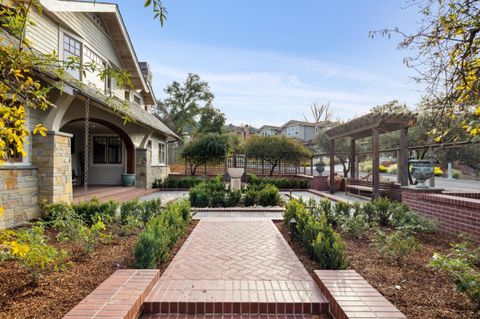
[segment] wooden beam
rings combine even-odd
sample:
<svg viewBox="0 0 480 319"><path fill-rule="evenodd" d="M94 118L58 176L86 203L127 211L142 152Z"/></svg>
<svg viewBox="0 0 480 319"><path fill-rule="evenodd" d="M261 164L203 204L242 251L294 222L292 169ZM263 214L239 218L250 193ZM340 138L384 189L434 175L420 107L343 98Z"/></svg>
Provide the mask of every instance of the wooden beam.
<svg viewBox="0 0 480 319"><path fill-rule="evenodd" d="M351 180L354 180L356 175L355 176L356 168L356 141L355 139L351 139L350 144L350 160L349 158L350 164L350 174Z"/></svg>
<svg viewBox="0 0 480 319"><path fill-rule="evenodd" d="M334 194L335 192L334 184L335 174L335 140L331 139L333 140L330 140L330 174L329 189L331 194Z"/></svg>
<svg viewBox="0 0 480 319"><path fill-rule="evenodd" d="M372 174L373 180L372 185L373 191L372 198L375 199L379 197L380 195L380 184L379 166L380 162L379 151L379 132L376 128L372 129Z"/></svg>
<svg viewBox="0 0 480 319"><path fill-rule="evenodd" d="M400 130L400 148L398 154L397 172L398 176L398 180L401 186L408 186L409 181L408 176L408 159L409 155L408 146L408 127L405 127Z"/></svg>

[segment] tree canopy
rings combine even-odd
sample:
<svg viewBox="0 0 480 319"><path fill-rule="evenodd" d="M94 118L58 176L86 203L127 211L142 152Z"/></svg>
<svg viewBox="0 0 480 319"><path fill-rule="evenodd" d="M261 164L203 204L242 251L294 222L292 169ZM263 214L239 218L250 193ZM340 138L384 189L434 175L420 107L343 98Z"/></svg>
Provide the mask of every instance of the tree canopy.
<svg viewBox="0 0 480 319"><path fill-rule="evenodd" d="M173 129L177 134L182 135L188 127L193 128L196 126L196 119L201 113L203 107L207 106L211 106L214 96L207 82L201 80L200 75L189 73L186 79L182 84L174 80L164 91L169 96L162 101L158 101L158 107L153 109L153 113Z"/></svg>
<svg viewBox="0 0 480 319"><path fill-rule="evenodd" d="M309 159L312 155L311 151L300 143L299 141L281 135L269 136L259 136L255 135L248 138L244 145L246 156L252 158L263 160L271 164L270 176L272 176L275 169L279 164L281 162L285 162L298 164L305 160Z"/></svg>
<svg viewBox="0 0 480 319"><path fill-rule="evenodd" d="M199 136L190 142L186 144L182 152L182 158L190 165L190 174L195 177L197 168L202 165L209 163L219 163L225 160L231 149L231 140L229 136L225 134L211 133L207 133Z"/></svg>
<svg viewBox="0 0 480 319"><path fill-rule="evenodd" d="M210 105L208 105L201 109L199 123L198 121L197 133L218 133L220 134L225 132L225 128L226 118L224 113Z"/></svg>

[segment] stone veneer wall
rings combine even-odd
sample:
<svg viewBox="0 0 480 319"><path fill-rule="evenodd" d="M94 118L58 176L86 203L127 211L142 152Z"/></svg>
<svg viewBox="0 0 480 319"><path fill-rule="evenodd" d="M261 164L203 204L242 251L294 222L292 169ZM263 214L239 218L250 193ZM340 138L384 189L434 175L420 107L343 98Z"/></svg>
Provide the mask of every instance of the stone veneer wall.
<svg viewBox="0 0 480 319"><path fill-rule="evenodd" d="M455 196L444 194L437 190L436 192L427 190L421 191L406 188L402 188L402 202L406 204L413 210L428 217L433 217L439 221L439 229L444 232L454 234L465 233L473 237L473 239L480 241L480 199Z"/></svg>
<svg viewBox="0 0 480 319"><path fill-rule="evenodd" d="M168 176L170 172L169 166L151 166L151 150L138 148L136 150L136 186L145 188L150 189L154 180L158 178L164 178Z"/></svg>
<svg viewBox="0 0 480 319"><path fill-rule="evenodd" d="M37 168L29 166L19 166L11 167L5 166L0 168L0 202L5 211L3 217L0 217L0 229L7 228L20 225L31 219L39 217L38 196L38 191Z"/></svg>
<svg viewBox="0 0 480 319"><path fill-rule="evenodd" d="M50 132L47 136L43 137L38 135L33 136L32 159L32 164L38 168L38 180L39 192L38 197L40 203L45 202L54 203L63 202L68 203L72 202L73 198L72 179L71 148L70 144L72 135L64 133L54 132Z"/></svg>

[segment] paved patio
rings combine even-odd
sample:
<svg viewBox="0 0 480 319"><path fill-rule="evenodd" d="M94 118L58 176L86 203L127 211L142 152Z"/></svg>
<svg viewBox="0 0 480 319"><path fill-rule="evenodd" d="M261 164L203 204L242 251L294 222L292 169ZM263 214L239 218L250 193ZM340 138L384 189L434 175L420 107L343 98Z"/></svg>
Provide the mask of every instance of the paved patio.
<svg viewBox="0 0 480 319"><path fill-rule="evenodd" d="M202 219L186 241L144 303L144 318L151 318L148 314L159 313L201 314L205 313L216 314L260 314L313 314L326 313L328 306L326 300L315 283L271 220L260 218L253 220L247 220L233 216Z"/></svg>

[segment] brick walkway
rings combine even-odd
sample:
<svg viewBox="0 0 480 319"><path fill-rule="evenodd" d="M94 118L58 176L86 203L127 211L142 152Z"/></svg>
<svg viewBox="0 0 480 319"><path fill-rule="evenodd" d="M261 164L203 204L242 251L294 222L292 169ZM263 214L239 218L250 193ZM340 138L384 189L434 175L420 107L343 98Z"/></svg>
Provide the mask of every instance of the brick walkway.
<svg viewBox="0 0 480 319"><path fill-rule="evenodd" d="M313 280L284 239L272 221L264 219L252 220L233 218L216 218L201 220L162 276L160 280L146 299L144 305L144 318L152 318L151 313L214 314L318 314L327 312L328 304Z"/></svg>

